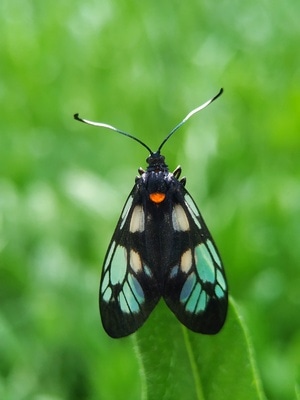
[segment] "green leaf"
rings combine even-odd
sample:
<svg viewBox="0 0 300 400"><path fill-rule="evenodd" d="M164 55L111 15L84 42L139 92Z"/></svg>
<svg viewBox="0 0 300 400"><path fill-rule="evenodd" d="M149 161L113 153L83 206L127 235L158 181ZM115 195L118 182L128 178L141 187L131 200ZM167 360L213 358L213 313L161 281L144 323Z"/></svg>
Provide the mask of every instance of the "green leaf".
<svg viewBox="0 0 300 400"><path fill-rule="evenodd" d="M254 360L248 334L231 298L228 316L225 326L219 334L210 336L193 333L179 323L163 302L159 304L145 325L135 335L137 353L140 361L143 383L143 400L162 399L166 400L195 399L201 400L230 399L240 399L247 400L264 399L263 393Z"/></svg>

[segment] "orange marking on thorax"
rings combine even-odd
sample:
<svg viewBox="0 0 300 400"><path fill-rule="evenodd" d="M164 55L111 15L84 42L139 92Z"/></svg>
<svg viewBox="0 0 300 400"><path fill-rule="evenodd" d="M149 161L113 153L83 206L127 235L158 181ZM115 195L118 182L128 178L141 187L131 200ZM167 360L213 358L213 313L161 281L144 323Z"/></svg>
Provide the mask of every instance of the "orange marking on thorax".
<svg viewBox="0 0 300 400"><path fill-rule="evenodd" d="M165 199L166 195L163 193L157 192L155 193L151 193L149 196L151 201L157 204L161 203Z"/></svg>

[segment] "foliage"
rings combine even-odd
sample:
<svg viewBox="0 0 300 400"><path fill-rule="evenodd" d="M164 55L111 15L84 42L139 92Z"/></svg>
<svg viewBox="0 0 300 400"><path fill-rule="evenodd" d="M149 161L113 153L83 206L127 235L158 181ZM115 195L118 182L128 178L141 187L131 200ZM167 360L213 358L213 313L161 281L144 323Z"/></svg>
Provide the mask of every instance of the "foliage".
<svg viewBox="0 0 300 400"><path fill-rule="evenodd" d="M231 300L227 323L221 333L215 336L198 335L179 325L166 307L160 307L159 312L155 312L149 323L137 333L137 349L144 372L144 387L143 393L145 399L196 399L200 400L209 399L243 399L247 400L264 399L251 348L248 335L238 314L235 306Z"/></svg>
<svg viewBox="0 0 300 400"><path fill-rule="evenodd" d="M84 117L109 123L138 136L152 148L193 108L202 103L224 87L224 96L178 131L164 150L171 171L180 163L187 178L187 188L197 203L212 233L224 260L231 294L239 304L253 342L259 372L267 398L289 400L299 394L300 322L299 318L300 248L297 244L300 231L299 100L299 2L257 1L232 2L225 0L218 2L150 2L94 0L49 2L2 0L0 5L1 67L0 94L1 106L0 187L0 397L8 400L29 399L140 399L142 381L139 375L139 366L130 338L114 341L106 337L99 322L97 299L101 263L123 203L133 184L138 166L145 167L146 151L135 143L112 132L85 127L71 118L77 111ZM182 332L179 323L180 339L169 337L178 347L186 334L191 347L196 346L193 335ZM209 364L207 384L221 366ZM199 342L223 343L221 337L199 338ZM163 343L165 335L156 328L156 339ZM150 321L141 329L148 329L152 326Z"/></svg>

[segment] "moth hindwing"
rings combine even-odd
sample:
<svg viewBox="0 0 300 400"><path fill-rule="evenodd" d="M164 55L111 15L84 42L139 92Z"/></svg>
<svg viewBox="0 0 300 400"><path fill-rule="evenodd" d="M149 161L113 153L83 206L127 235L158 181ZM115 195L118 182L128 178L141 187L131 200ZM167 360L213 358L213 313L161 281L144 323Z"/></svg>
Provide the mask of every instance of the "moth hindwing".
<svg viewBox="0 0 300 400"><path fill-rule="evenodd" d="M204 221L193 199L185 188L185 178L180 179L181 167L177 168L174 172L170 173L160 149L173 133L194 114L207 106L222 93L222 89L216 96L191 112L173 129L155 152L138 139L109 125L81 119L76 113L75 118L86 123L111 129L130 137L142 144L151 153L147 159L148 166L146 170L139 169L139 175L125 204L105 257L100 284L99 306L103 327L110 337L117 338L129 335L141 327L157 303L162 297L181 323L193 331L206 334L216 334L222 327L226 318L228 302L228 291L224 269L219 253Z"/></svg>

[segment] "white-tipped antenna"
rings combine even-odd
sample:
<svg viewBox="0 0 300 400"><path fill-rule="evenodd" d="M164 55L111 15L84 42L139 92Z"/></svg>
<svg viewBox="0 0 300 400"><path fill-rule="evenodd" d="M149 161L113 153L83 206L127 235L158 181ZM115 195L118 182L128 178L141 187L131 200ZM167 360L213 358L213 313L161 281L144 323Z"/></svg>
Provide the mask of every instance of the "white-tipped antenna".
<svg viewBox="0 0 300 400"><path fill-rule="evenodd" d="M181 122L175 126L163 141L159 147L156 153L159 154L163 146L172 135L188 120L194 115L205 108L215 100L224 92L222 87L219 92L219 93L205 103L189 112L185 118ZM78 113L74 114L74 119L89 125L106 128L112 130L130 138L138 142L149 151L152 156L154 153L146 144L136 137L121 130L115 127L105 123L91 121L89 120L80 118Z"/></svg>
<svg viewBox="0 0 300 400"><path fill-rule="evenodd" d="M195 114L204 109L205 108L219 97L223 92L223 88L221 88L217 95L216 95L211 99L206 102L200 106L194 109L190 112L187 115L179 124L175 126L163 141L159 147L157 152L159 153L161 150L163 146L172 135L189 119Z"/></svg>
<svg viewBox="0 0 300 400"><path fill-rule="evenodd" d="M144 147L151 153L149 154L153 154L153 151L144 143L139 139L134 136L123 131L118 129L118 128L111 126L111 125L99 122L96 122L85 119L80 118L78 113L74 114L74 119L92 126L101 127L109 129L131 138L139 143Z"/></svg>

